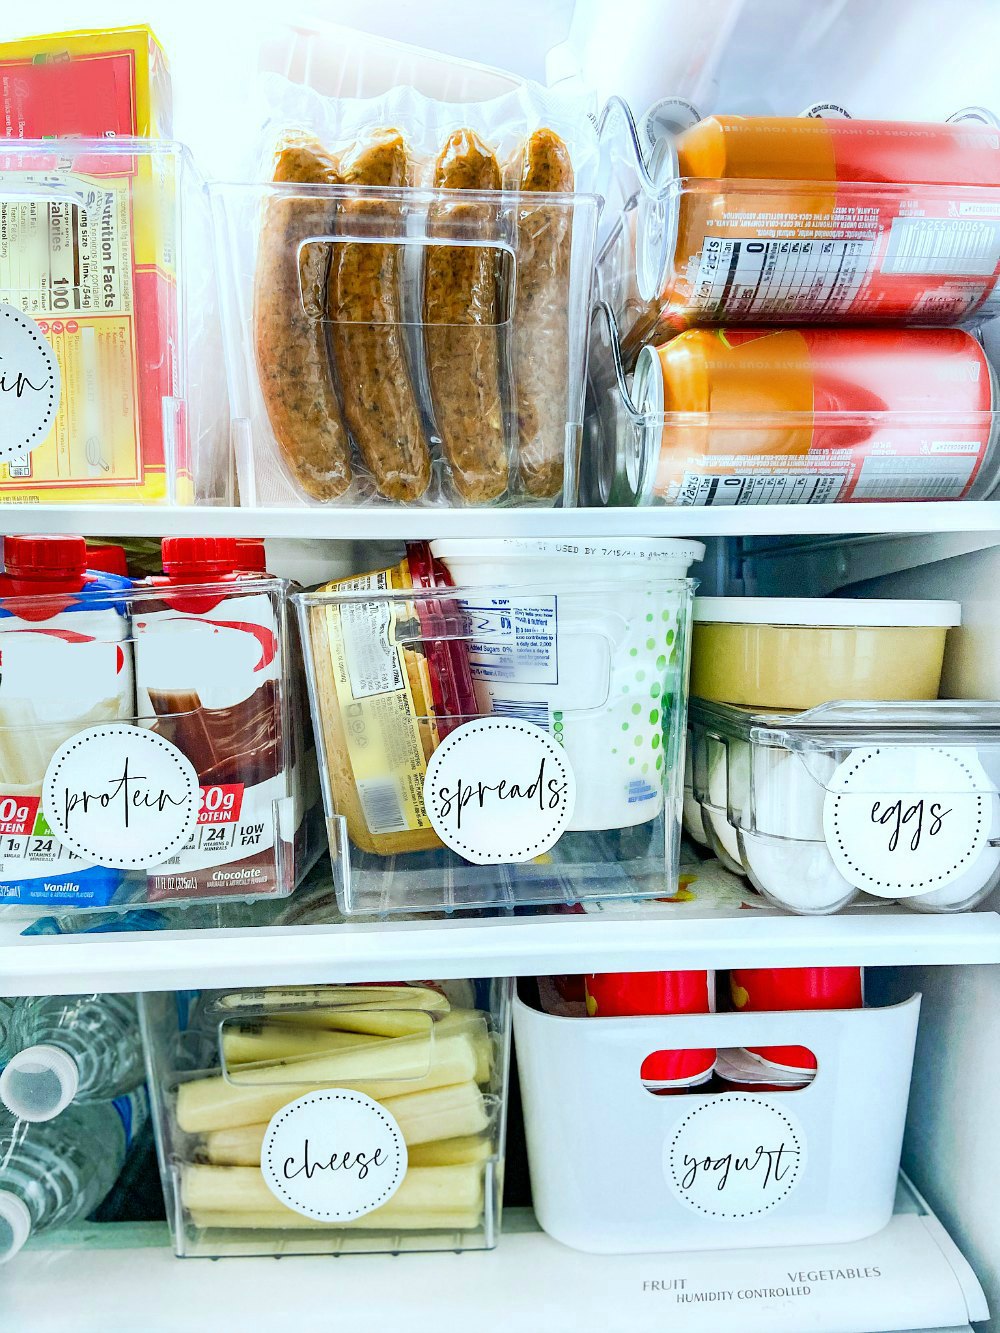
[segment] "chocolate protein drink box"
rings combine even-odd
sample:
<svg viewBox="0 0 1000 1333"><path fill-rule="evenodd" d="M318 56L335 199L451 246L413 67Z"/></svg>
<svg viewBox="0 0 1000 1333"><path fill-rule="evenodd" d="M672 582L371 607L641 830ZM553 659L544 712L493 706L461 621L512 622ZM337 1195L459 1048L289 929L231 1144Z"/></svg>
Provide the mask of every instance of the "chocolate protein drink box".
<svg viewBox="0 0 1000 1333"><path fill-rule="evenodd" d="M297 730L289 724L283 625L283 581L269 576L240 572L240 558L232 539L168 538L163 541L163 576L148 580L149 595L135 604L133 618L138 712L145 725L183 754L195 770L200 791L199 816L187 842L162 863L147 868L149 901L280 893L293 887L292 849L302 809L297 797L302 759Z"/></svg>

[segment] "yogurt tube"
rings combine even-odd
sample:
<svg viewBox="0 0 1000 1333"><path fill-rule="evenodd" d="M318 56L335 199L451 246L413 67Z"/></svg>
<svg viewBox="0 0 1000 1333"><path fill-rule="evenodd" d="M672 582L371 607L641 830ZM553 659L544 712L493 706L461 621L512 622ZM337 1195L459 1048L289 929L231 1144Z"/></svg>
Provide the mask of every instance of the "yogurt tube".
<svg viewBox="0 0 1000 1333"><path fill-rule="evenodd" d="M488 539L432 541L431 551L448 572L469 625L470 662L480 712L534 723L564 747L576 778L576 804L567 826L570 831L600 831L644 824L661 814L665 781L680 762L682 739L671 719L687 696L688 636L693 582L686 577L689 566L705 554L702 543L677 540Z"/></svg>

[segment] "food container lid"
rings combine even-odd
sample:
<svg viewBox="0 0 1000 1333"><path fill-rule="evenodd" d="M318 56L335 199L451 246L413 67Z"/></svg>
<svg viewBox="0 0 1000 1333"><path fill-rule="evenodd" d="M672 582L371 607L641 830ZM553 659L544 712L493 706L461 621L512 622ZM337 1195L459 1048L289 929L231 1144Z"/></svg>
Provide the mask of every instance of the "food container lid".
<svg viewBox="0 0 1000 1333"><path fill-rule="evenodd" d="M689 719L693 728L759 745L804 752L817 751L837 751L865 745L920 746L940 744L1000 749L1000 702L955 700L903 701L831 701L806 710L761 709L718 703L694 697L689 700Z"/></svg>
<svg viewBox="0 0 1000 1333"><path fill-rule="evenodd" d="M905 600L842 598L787 598L695 597L693 615L695 623L760 624L811 627L947 627L961 625L961 604L943 600Z"/></svg>
<svg viewBox="0 0 1000 1333"><path fill-rule="evenodd" d="M582 566L607 564L620 573L622 566L659 566L681 562L687 565L704 557L705 547L703 542L674 538L492 538L435 540L430 543L433 555L446 563L450 560L530 561L548 561L554 558L577 562Z"/></svg>

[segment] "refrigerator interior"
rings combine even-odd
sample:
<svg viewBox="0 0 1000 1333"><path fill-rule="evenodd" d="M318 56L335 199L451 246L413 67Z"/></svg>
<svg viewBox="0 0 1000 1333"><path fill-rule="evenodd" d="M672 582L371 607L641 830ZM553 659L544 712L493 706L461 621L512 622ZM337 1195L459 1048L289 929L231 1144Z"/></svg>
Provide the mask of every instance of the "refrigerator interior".
<svg viewBox="0 0 1000 1333"><path fill-rule="evenodd" d="M897 1002L919 991L923 998L902 1165L905 1172L893 1224L908 1240L882 1236L822 1262L822 1269L882 1269L885 1301L854 1279L807 1281L815 1266L806 1250L598 1257L566 1249L538 1231L529 1207L523 1151L507 1177L513 1200L495 1253L353 1258L178 1262L171 1254L152 1172L126 1192L120 1215L42 1237L0 1273L0 1327L7 1333L61 1333L69 1324L87 1333L109 1325L166 1333L187 1326L266 1333L280 1324L405 1327L429 1320L442 1327L577 1329L595 1319L606 1329L716 1330L731 1322L752 1333L901 1330L1000 1330L1000 1233L995 1212L1000 1159L995 1110L1000 1042L1000 893L971 912L935 917L887 908L816 918L736 911L655 913L638 905L601 916L275 926L263 914L219 915L190 930L23 936L24 920L0 916L0 994L48 994L399 979L736 966L865 965L873 994ZM814 101L836 101L858 116L943 119L964 106L1000 108L1000 5L987 0L729 0L692 9L689 0L661 0L607 17L610 0L515 4L328 0L303 7L303 23L320 16L535 77L548 73L574 87L596 87L595 66L615 67L617 87L643 113L648 92L691 98L702 111L795 114ZM941 694L954 699L1000 700L1000 505L953 503L790 509L491 512L487 520L457 511L219 512L214 530L266 537L269 569L306 585L394 563L404 538L438 535L528 535L682 535L707 539L707 556L695 571L703 593L802 596L946 597L962 602L963 627L950 638ZM247 146L249 80L262 39L279 16L261 0L234 9L150 0L143 11L173 54L179 132L207 171L225 178ZM5 34L135 19L131 4L45 0L33 13L2 20ZM100 536L163 536L165 519L153 509L91 514L79 507L45 515L48 528ZM741 1323L723 1301L680 1302L686 1290L749 1291ZM177 533L205 531L206 517L192 510L166 519ZM2 530L31 531L37 519L16 513ZM669 87L659 82L665 53L672 53ZM766 1293L810 1285L810 1297Z"/></svg>

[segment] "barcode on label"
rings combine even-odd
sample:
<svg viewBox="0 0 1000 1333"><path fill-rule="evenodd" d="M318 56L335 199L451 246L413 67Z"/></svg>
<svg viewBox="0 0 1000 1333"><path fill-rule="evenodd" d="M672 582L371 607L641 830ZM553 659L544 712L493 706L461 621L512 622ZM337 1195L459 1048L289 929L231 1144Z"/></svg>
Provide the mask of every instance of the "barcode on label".
<svg viewBox="0 0 1000 1333"><path fill-rule="evenodd" d="M374 779L358 779L356 784L366 823L371 833L376 835L397 832L406 832L409 826L404 813L399 782L394 776Z"/></svg>
<svg viewBox="0 0 1000 1333"><path fill-rule="evenodd" d="M891 225L888 248L883 263L883 271L888 274L971 274L988 276L993 274L1000 259L1000 221L965 218L961 219L905 217L894 219Z"/></svg>
<svg viewBox="0 0 1000 1333"><path fill-rule="evenodd" d="M546 731L550 731L550 716L548 703L542 702L518 701L493 698L492 703L492 715L502 717L511 717L534 724Z"/></svg>
<svg viewBox="0 0 1000 1333"><path fill-rule="evenodd" d="M948 459L940 457L911 457L901 458L867 458L862 465L852 498L858 500L952 499L962 496L977 463L977 456L967 456Z"/></svg>

